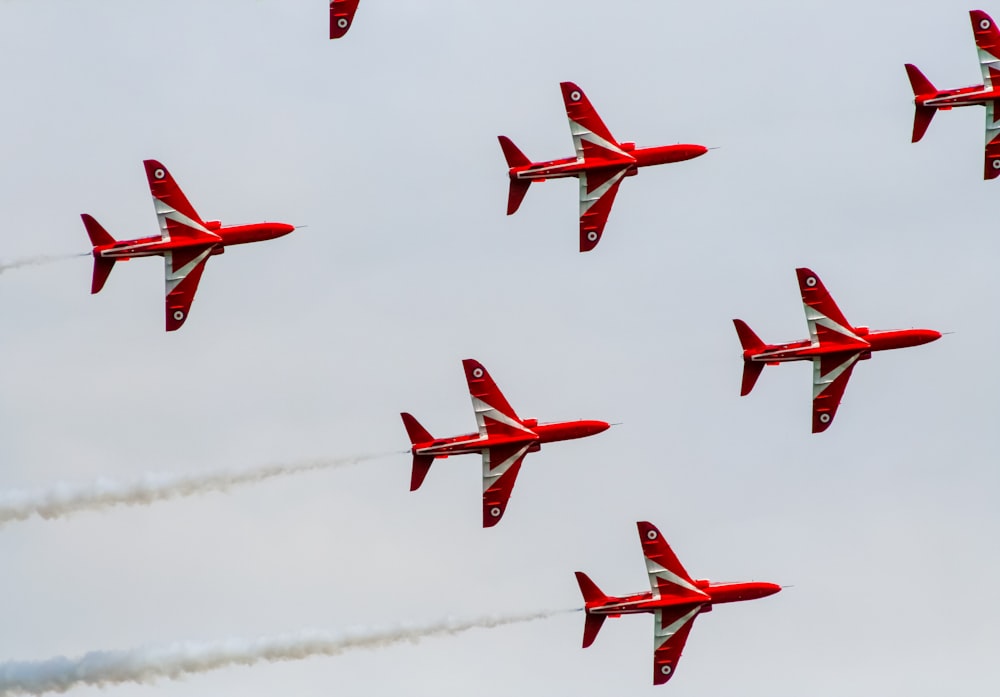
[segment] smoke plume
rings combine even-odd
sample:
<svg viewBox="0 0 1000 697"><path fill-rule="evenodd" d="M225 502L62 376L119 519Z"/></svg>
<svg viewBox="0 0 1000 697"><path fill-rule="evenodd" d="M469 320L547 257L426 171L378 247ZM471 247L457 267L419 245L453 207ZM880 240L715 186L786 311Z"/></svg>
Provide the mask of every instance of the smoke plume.
<svg viewBox="0 0 1000 697"><path fill-rule="evenodd" d="M58 261L85 256L90 256L88 251L83 253L52 255L41 255L6 261L0 261L0 274L10 270L32 266L39 266Z"/></svg>
<svg viewBox="0 0 1000 697"><path fill-rule="evenodd" d="M187 642L117 651L94 651L75 659L59 657L41 661L8 662L0 664L0 697L20 694L39 695L49 692L64 692L79 685L103 687L128 683L148 684L162 678L174 679L236 665L251 665L263 662L300 660L316 656L333 656L352 650L364 649L372 650L404 642L416 643L425 638L454 635L478 628L491 628L543 619L569 610L493 616L377 630L358 630L342 633L309 630L296 633L253 639L231 639L213 642Z"/></svg>
<svg viewBox="0 0 1000 697"><path fill-rule="evenodd" d="M397 452L389 452L334 459L318 459L290 464L272 464L245 470L202 472L176 475L162 474L149 474L138 480L124 481L101 478L88 483L59 483L42 490L0 492L0 525L36 516L46 519L55 519L81 511L105 509L116 506L134 506L147 505L159 501L211 492L223 492L237 486L255 483L281 476L350 465L391 455Z"/></svg>

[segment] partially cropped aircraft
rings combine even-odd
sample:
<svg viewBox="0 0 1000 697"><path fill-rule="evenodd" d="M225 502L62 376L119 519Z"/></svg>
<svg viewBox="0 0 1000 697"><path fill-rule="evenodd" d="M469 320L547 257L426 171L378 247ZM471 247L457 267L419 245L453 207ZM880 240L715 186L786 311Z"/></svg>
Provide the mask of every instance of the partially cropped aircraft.
<svg viewBox="0 0 1000 697"><path fill-rule="evenodd" d="M504 514L523 460L528 453L537 452L544 443L580 438L596 434L609 428L609 424L602 421L576 421L540 424L536 419L521 419L511 407L481 363L467 358L463 363L478 427L478 433L448 438L435 439L410 413L402 413L401 417L412 444L413 459L410 490L415 491L421 486L434 460L455 455L475 453L482 455L483 499L483 527L494 527Z"/></svg>
<svg viewBox="0 0 1000 697"><path fill-rule="evenodd" d="M654 615L654 643L653 682L657 685L665 683L673 677L694 621L698 615L712 611L713 605L761 598L780 592L781 586L765 582L714 583L708 580L692 580L656 527L648 522L638 522L637 526L643 550L651 590L622 597L607 596L585 573L575 572L585 603L585 625L582 645L585 649L592 644L607 617L617 618L624 614L650 613Z"/></svg>
<svg viewBox="0 0 1000 697"><path fill-rule="evenodd" d="M561 88L576 153L575 157L543 162L531 162L506 135L498 138L509 168L510 180L507 215L511 215L517 211L527 192L531 182L557 178L576 177L579 181L580 223L580 252L591 251L599 242L623 177L636 175L640 167L683 161L703 155L708 151L705 146L686 144L639 148L632 142L617 142L581 89L573 82L562 82Z"/></svg>
<svg viewBox="0 0 1000 697"><path fill-rule="evenodd" d="M226 246L268 240L288 234L296 228L290 224L272 222L223 227L220 221L203 222L165 167L155 160L145 160L144 165L160 228L160 235L131 240L117 241L91 216L85 213L81 216L93 246L94 266L91 291L94 295L102 289L116 262L147 256L162 256L164 260L166 295L166 331L175 331L183 325L187 317L208 257L224 253Z"/></svg>
<svg viewBox="0 0 1000 697"><path fill-rule="evenodd" d="M330 0L330 39L336 39L341 38L345 35L352 25L355 14L359 4L359 0Z"/></svg>
<svg viewBox="0 0 1000 697"><path fill-rule="evenodd" d="M791 361L811 361L813 365L812 433L818 433L826 430L831 424L857 361L869 359L873 352L921 345L941 338L941 332L925 329L871 330L867 327L850 325L817 275L808 268L798 268L796 271L810 336L808 340L776 345L765 344L741 319L733 319L743 350L744 369L740 396L749 395L765 365L775 365Z"/></svg>
<svg viewBox="0 0 1000 697"><path fill-rule="evenodd" d="M933 117L938 110L949 110L955 107L981 105L986 106L984 179L993 179L1000 176L1000 110L997 105L1000 100L1000 34L992 18L982 10L972 10L970 14L984 84L948 90L938 90L915 65L909 64L904 65L914 93L915 113L911 142L918 142L924 135Z"/></svg>

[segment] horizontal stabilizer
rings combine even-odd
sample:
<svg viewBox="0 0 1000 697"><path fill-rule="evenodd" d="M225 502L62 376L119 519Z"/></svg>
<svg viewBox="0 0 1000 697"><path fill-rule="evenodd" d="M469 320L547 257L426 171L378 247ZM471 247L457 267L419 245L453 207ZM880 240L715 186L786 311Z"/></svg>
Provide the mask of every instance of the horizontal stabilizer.
<svg viewBox="0 0 1000 697"><path fill-rule="evenodd" d="M115 264L115 259L111 258L95 257L91 293L96 294L103 288Z"/></svg>
<svg viewBox="0 0 1000 697"><path fill-rule="evenodd" d="M528 191L531 181L511 178L510 183L507 210L507 215L512 215L518 210Z"/></svg>
<svg viewBox="0 0 1000 697"><path fill-rule="evenodd" d="M602 614L591 614L587 613L585 617L585 621L584 634L582 644L582 648L587 648L593 644L607 616Z"/></svg>
<svg viewBox="0 0 1000 697"><path fill-rule="evenodd" d="M911 139L911 143L919 142L926 132L937 110L933 107L915 106L913 129Z"/></svg>
<svg viewBox="0 0 1000 697"><path fill-rule="evenodd" d="M744 364L741 388L741 396L746 396L751 392L763 369L765 364L759 362L745 361Z"/></svg>
<svg viewBox="0 0 1000 697"><path fill-rule="evenodd" d="M576 572L576 577L586 604L588 605L606 600L607 597L591 579L584 572ZM593 644L607 616L603 614L593 614L587 611L585 617L585 623L582 647L586 648Z"/></svg>
<svg viewBox="0 0 1000 697"><path fill-rule="evenodd" d="M422 484L425 479L434 460L434 456L420 455L414 455L412 466L410 491L416 491Z"/></svg>

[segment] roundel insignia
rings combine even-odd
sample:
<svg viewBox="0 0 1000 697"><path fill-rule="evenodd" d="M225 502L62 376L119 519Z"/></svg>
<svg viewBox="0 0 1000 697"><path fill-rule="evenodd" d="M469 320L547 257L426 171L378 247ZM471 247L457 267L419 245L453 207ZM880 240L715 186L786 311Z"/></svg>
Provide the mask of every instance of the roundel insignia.
<svg viewBox="0 0 1000 697"><path fill-rule="evenodd" d="M587 239L592 242L594 242L598 239L598 235L596 231L591 230L587 234Z"/></svg>
<svg viewBox="0 0 1000 697"><path fill-rule="evenodd" d="M349 21L345 18L342 17L337 20L337 26L341 29L346 29L349 25Z"/></svg>
<svg viewBox="0 0 1000 697"><path fill-rule="evenodd" d="M982 20L981 20L979 25L982 30L985 30L990 28L991 24L990 20L984 19Z"/></svg>
<svg viewBox="0 0 1000 697"><path fill-rule="evenodd" d="M664 665L660 668L660 672L664 675L670 675L672 671L672 667L668 665Z"/></svg>
<svg viewBox="0 0 1000 697"><path fill-rule="evenodd" d="M490 509L490 515L494 518L499 518L502 512L500 508L501 507L495 506Z"/></svg>
<svg viewBox="0 0 1000 697"><path fill-rule="evenodd" d="M173 317L175 321L180 321L184 319L184 312L180 310L176 310L173 314Z"/></svg>
<svg viewBox="0 0 1000 697"><path fill-rule="evenodd" d="M482 368L477 367L472 371L473 377L478 378L482 378L484 374L484 372Z"/></svg>
<svg viewBox="0 0 1000 697"><path fill-rule="evenodd" d="M580 101L582 95L580 91L574 89L569 96L571 101L576 102Z"/></svg>
<svg viewBox="0 0 1000 697"><path fill-rule="evenodd" d="M809 287L815 287L817 283L817 279L815 277L811 276L806 279L806 285Z"/></svg>
<svg viewBox="0 0 1000 697"><path fill-rule="evenodd" d="M819 416L819 420L823 423L825 424L830 422L831 418L829 414L828 413L824 413Z"/></svg>
<svg viewBox="0 0 1000 697"><path fill-rule="evenodd" d="M166 174L163 168L158 168L153 172L155 180L160 180L164 179Z"/></svg>
<svg viewBox="0 0 1000 697"><path fill-rule="evenodd" d="M998 170L1000 170L1000 159L995 159L993 160L992 161L992 165L993 169Z"/></svg>
<svg viewBox="0 0 1000 697"><path fill-rule="evenodd" d="M656 531L654 530L649 530L646 534L647 539L651 540L655 540L658 536Z"/></svg>

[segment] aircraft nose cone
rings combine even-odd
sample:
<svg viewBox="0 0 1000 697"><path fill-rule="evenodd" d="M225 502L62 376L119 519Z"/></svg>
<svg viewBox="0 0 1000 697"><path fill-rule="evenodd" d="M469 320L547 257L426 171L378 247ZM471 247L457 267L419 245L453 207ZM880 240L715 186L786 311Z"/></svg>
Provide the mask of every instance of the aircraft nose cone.
<svg viewBox="0 0 1000 697"><path fill-rule="evenodd" d="M777 593L781 591L782 587L779 585L771 583L762 583L758 585L760 585L761 589L761 593L760 597L766 597Z"/></svg>
<svg viewBox="0 0 1000 697"><path fill-rule="evenodd" d="M609 429L610 427L609 423L601 421L589 421L584 424L589 435L597 434Z"/></svg>
<svg viewBox="0 0 1000 697"><path fill-rule="evenodd" d="M919 330L918 337L920 339L920 343L928 343L936 340L942 338L942 333L935 330L928 330Z"/></svg>
<svg viewBox="0 0 1000 697"><path fill-rule="evenodd" d="M279 236L283 236L292 232L296 229L295 226L287 224L280 223L276 223L274 226L275 233Z"/></svg>

